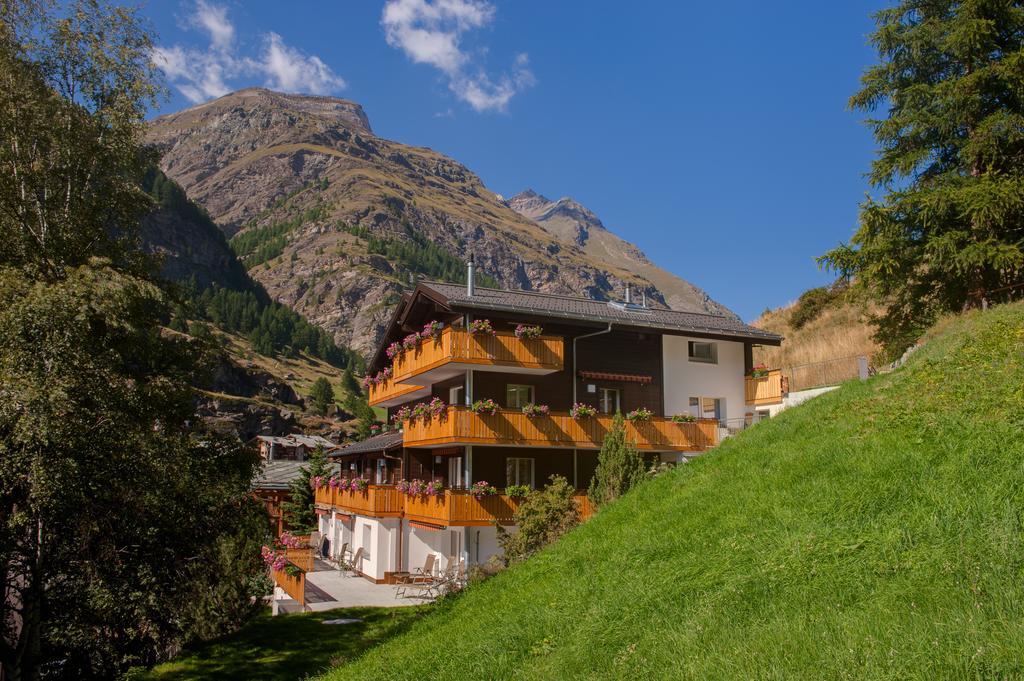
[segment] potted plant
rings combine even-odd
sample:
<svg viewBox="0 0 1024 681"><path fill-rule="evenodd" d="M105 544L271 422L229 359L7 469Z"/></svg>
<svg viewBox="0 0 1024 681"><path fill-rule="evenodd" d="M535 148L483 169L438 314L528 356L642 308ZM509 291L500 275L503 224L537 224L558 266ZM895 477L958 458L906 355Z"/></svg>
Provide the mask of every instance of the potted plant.
<svg viewBox="0 0 1024 681"><path fill-rule="evenodd" d="M690 414L676 414L671 417L672 423L692 423L697 421L697 417Z"/></svg>
<svg viewBox="0 0 1024 681"><path fill-rule="evenodd" d="M440 337L444 327L444 323L437 321L431 321L424 325L423 329L420 333L420 339L428 339L438 340Z"/></svg>
<svg viewBox="0 0 1024 681"><path fill-rule="evenodd" d="M505 488L505 493L508 497L516 499L523 499L530 493L531 489L528 485L510 485Z"/></svg>
<svg viewBox="0 0 1024 681"><path fill-rule="evenodd" d="M494 335L495 332L489 320L487 319L478 319L471 322L468 328L469 332L474 335Z"/></svg>
<svg viewBox="0 0 1024 681"><path fill-rule="evenodd" d="M515 335L519 340L530 339L537 339L543 334L543 327L536 325L528 325L518 324L515 329Z"/></svg>
<svg viewBox="0 0 1024 681"><path fill-rule="evenodd" d="M471 405L470 410L474 413L480 415L495 415L498 411L498 404L493 400L489 398L482 400L477 400Z"/></svg>
<svg viewBox="0 0 1024 681"><path fill-rule="evenodd" d="M762 363L754 366L751 372L751 378L759 378L766 377L769 372L767 366Z"/></svg>
<svg viewBox="0 0 1024 681"><path fill-rule="evenodd" d="M548 416L550 413L550 409L548 405L538 405L531 402L522 407L522 413L531 418L537 417Z"/></svg>
<svg viewBox="0 0 1024 681"><path fill-rule="evenodd" d="M496 495L498 492L496 488L486 481L478 481L471 486L471 494L478 499L488 496Z"/></svg>
<svg viewBox="0 0 1024 681"><path fill-rule="evenodd" d="M349 481L349 490L353 492L365 492L368 488L369 480L365 478L355 478Z"/></svg>
<svg viewBox="0 0 1024 681"><path fill-rule="evenodd" d="M406 351L415 349L418 345L420 340L419 334L413 333L406 336L402 341L402 348Z"/></svg>
<svg viewBox="0 0 1024 681"><path fill-rule="evenodd" d="M644 407L641 407L626 414L626 420L636 422L645 422L650 420L653 414L650 410Z"/></svg>
<svg viewBox="0 0 1024 681"><path fill-rule="evenodd" d="M440 397L433 397L430 402L426 406L426 411L428 416L432 418L443 418L447 413L447 405Z"/></svg>
<svg viewBox="0 0 1024 681"><path fill-rule="evenodd" d="M579 419L593 417L597 415L597 408L584 403L575 403L570 410L570 416L575 419Z"/></svg>
<svg viewBox="0 0 1024 681"><path fill-rule="evenodd" d="M402 345L397 341L395 341L388 345L386 349L386 354L389 359L393 359L403 351Z"/></svg>
<svg viewBox="0 0 1024 681"><path fill-rule="evenodd" d="M412 410L408 405L403 405L393 414L392 419L395 424L398 425L411 418Z"/></svg>
<svg viewBox="0 0 1024 681"><path fill-rule="evenodd" d="M444 495L444 485L439 481L431 481L426 484L424 488L423 493L428 496L435 496L440 497Z"/></svg>

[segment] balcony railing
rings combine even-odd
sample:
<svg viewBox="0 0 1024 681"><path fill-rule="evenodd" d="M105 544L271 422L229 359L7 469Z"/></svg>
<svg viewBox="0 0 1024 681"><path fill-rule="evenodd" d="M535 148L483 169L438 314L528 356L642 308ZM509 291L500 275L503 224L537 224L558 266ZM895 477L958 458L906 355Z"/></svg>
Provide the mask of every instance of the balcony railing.
<svg viewBox="0 0 1024 681"><path fill-rule="evenodd" d="M389 486L371 485L364 492L334 489L327 487L322 487L316 491L315 498L316 503L329 507L335 507L356 514L372 517L397 517L401 515L403 510L403 495L393 487Z"/></svg>
<svg viewBox="0 0 1024 681"><path fill-rule="evenodd" d="M501 410L495 415L476 414L464 407L449 407L443 416L426 421L420 419L404 421L404 447L428 447L446 444L459 445L503 445L591 449L600 448L612 422L610 414L576 419L566 413L553 413L548 416L530 417L515 410ZM713 419L701 419L695 422L678 423L663 417L653 417L647 421L626 422L626 439L638 449L648 451L703 451L715 445L717 437L717 422Z"/></svg>
<svg viewBox="0 0 1024 681"><path fill-rule="evenodd" d="M781 403L786 390L786 381L780 369L769 370L765 376L758 377L746 376L745 381L745 400L747 405L761 406Z"/></svg>
<svg viewBox="0 0 1024 681"><path fill-rule="evenodd" d="M401 402L400 398L413 397L412 393L423 391L425 395L429 392L425 387L389 380L369 387L369 404L376 406L389 401Z"/></svg>
<svg viewBox="0 0 1024 681"><path fill-rule="evenodd" d="M441 495L408 495L391 486L371 486L368 492L375 493L375 498L387 500L388 509L385 515L379 510L364 511L357 503L353 503L353 493L357 500L363 493L340 492L323 487L317 491L316 502L327 507L334 507L360 515L378 517L383 515L402 516L411 521L444 526L486 526L495 521L510 526L514 521L514 515L521 501L503 494L477 497L464 490L447 490ZM575 497L582 519L588 519L593 513L593 506L585 493L577 493ZM312 567L312 554L309 558Z"/></svg>
<svg viewBox="0 0 1024 681"><path fill-rule="evenodd" d="M436 338L422 340L416 348L404 351L395 357L392 363L392 378L386 382L370 388L370 405L379 406L387 402L397 403L397 398L409 395L439 379L453 375L464 368L481 367L502 367L530 373L549 373L562 370L564 366L564 343L562 337L544 336L534 339L519 339L514 333L501 331L491 334L471 334L466 330L447 327Z"/></svg>

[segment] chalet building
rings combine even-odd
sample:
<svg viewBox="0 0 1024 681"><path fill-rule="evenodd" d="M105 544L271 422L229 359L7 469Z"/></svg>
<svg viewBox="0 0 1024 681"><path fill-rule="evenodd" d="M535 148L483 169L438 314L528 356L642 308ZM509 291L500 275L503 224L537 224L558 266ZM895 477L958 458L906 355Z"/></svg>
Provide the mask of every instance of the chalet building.
<svg viewBox="0 0 1024 681"><path fill-rule="evenodd" d="M588 513L585 491L596 468L598 452L616 411L628 416L626 437L650 459L676 462L716 446L729 423L753 420L762 406L782 400L780 375L754 370L751 353L755 345L780 345L781 337L725 316L651 308L631 301L607 302L573 297L422 281L400 301L368 370L370 405L387 409L390 430L331 453L346 478L361 480L359 491L326 486L316 492L320 529L332 554L355 562L355 568L371 580L384 581L423 565L426 555L433 552L442 571L450 560L481 563L500 551L494 521L511 527L518 500L503 493L510 486L542 487L552 475L562 475L578 489L582 513ZM410 493L404 489L411 480L443 486L441 493ZM472 486L486 483L498 493L473 495Z"/></svg>
<svg viewBox="0 0 1024 681"><path fill-rule="evenodd" d="M302 468L306 465L304 461L290 460L263 461L259 472L251 484L252 495L263 503L270 518L275 537L279 537L285 530L289 529L284 519L283 504L291 499L291 486L295 480L302 476ZM340 471L336 465L329 468L333 474Z"/></svg>
<svg viewBox="0 0 1024 681"><path fill-rule="evenodd" d="M261 458L267 461L305 461L317 447L321 447L327 452L337 449L338 445L325 438L316 435L310 436L299 434L293 434L284 436L272 436L262 435L256 436L254 440L258 447Z"/></svg>

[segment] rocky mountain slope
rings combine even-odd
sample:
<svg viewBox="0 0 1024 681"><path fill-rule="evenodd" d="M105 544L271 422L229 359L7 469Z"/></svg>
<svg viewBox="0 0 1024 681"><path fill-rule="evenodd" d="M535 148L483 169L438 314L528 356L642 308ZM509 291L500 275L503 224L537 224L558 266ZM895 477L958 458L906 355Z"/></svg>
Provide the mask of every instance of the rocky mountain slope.
<svg viewBox="0 0 1024 681"><path fill-rule="evenodd" d="M633 249L628 257L592 253L513 210L462 164L430 149L410 146L375 136L360 105L336 98L282 94L260 89L246 89L180 112L154 119L148 137L163 153L161 166L225 231L250 272L276 300L288 305L334 335L336 342L366 353L374 346L400 292L414 276L458 278L462 260L472 253L484 272L503 287L584 295L599 299L619 297L626 283L646 293L651 304L670 304L706 311L724 310L701 294L681 295L633 265L643 255ZM609 239L607 251L616 250Z"/></svg>
<svg viewBox="0 0 1024 681"><path fill-rule="evenodd" d="M279 435L297 431L322 434L339 441L353 432L352 416L336 410L326 418L309 412L305 399L314 381L322 377L331 382L338 398L343 400L345 393L339 368L306 353L278 353L274 356L260 354L244 334L230 331L226 322L203 318L193 298L187 321L178 330L208 334L211 348L207 355L210 373L196 388L196 411L211 427L235 433L245 441L260 433ZM221 231L201 208L187 199L182 189L155 169L146 176L143 187L155 200L154 210L143 219L139 236L143 249L159 258L161 278L184 285L188 296L212 287L254 294L250 304L264 308L274 305L249 276Z"/></svg>
<svg viewBox="0 0 1024 681"><path fill-rule="evenodd" d="M701 289L652 263L640 249L608 230L594 213L568 196L554 202L529 188L507 200L506 204L518 213L534 221L562 243L575 246L597 261L638 274L659 290L668 306L674 309L707 311L720 314L735 315L731 311L713 300Z"/></svg>

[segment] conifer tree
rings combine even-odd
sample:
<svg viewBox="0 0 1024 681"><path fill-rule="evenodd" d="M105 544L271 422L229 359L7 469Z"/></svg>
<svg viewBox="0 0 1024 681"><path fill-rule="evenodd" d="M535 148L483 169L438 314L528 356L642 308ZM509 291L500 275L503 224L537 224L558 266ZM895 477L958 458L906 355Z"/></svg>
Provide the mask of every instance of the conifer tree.
<svg viewBox="0 0 1024 681"><path fill-rule="evenodd" d="M290 530L299 533L317 530L317 519L314 506L315 502L315 494L310 484L311 477L323 477L329 474L330 469L325 452L319 445L310 456L306 466L300 467L300 476L290 483L290 499L282 504L283 517Z"/></svg>
<svg viewBox="0 0 1024 681"><path fill-rule="evenodd" d="M818 262L850 277L883 305L884 311L876 320L877 338L893 353L903 350L940 313L978 306L1024 278L1024 95L1024 8L1016 1L904 0L875 14L877 28L871 38L881 60L864 73L861 90L850 99L850 107L870 113L882 108L884 115L867 121L880 148L869 177L873 186L885 193L881 199L868 198L861 207L860 226L851 241L823 255Z"/></svg>
<svg viewBox="0 0 1024 681"><path fill-rule="evenodd" d="M317 411L321 414L325 414L330 406L334 404L335 398L333 388L327 379L323 377L319 377L314 383L310 392L310 396Z"/></svg>
<svg viewBox="0 0 1024 681"><path fill-rule="evenodd" d="M596 506L600 506L617 498L645 478L645 468L643 460L636 448L626 440L625 421L620 412L614 416L612 424L604 439L598 458L598 465L588 491L589 496Z"/></svg>

